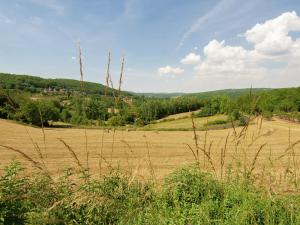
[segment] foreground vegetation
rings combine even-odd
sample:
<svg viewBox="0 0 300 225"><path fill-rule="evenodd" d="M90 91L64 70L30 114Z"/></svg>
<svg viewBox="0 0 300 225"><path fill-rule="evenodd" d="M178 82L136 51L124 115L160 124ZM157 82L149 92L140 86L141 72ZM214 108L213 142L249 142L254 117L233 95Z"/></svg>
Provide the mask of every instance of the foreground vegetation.
<svg viewBox="0 0 300 225"><path fill-rule="evenodd" d="M167 176L164 182L158 187L152 182L140 182L131 176L123 175L118 170L113 170L102 179L92 179L84 169L80 172L70 169L65 169L59 179L54 180L46 173L42 172L29 177L23 174L20 164L13 161L6 169L4 175L0 177L0 223L5 224L130 224L300 224L300 198L299 194L278 196L252 185L252 178L245 173L239 172L232 174L228 172L226 178L222 181L217 181L208 174L200 171L194 167L180 169Z"/></svg>

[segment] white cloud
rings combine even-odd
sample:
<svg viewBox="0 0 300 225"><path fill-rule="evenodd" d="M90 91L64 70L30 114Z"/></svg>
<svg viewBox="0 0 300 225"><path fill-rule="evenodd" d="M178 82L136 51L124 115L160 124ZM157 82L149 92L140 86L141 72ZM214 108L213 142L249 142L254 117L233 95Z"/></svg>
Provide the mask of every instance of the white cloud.
<svg viewBox="0 0 300 225"><path fill-rule="evenodd" d="M77 58L74 56L72 56L71 59L74 60Z"/></svg>
<svg viewBox="0 0 300 225"><path fill-rule="evenodd" d="M222 77L224 76L233 78L234 77L258 75L264 74L265 70L257 66L258 58L255 52L247 50L240 46L233 46L225 45L225 41L220 42L216 40L212 40L204 49L204 53L205 59L199 64L195 68L199 76L211 76Z"/></svg>
<svg viewBox="0 0 300 225"><path fill-rule="evenodd" d="M247 41L253 44L253 49L246 49L241 46L236 46L226 45L225 41L212 40L204 47L202 61L195 66L197 77L210 79L218 77L226 78L243 81L247 80L250 82L268 80L276 80L278 76L283 77L282 74L286 74L286 71L300 71L292 68L300 67L300 63L299 59L300 55L300 38L293 38L288 32L295 31L300 31L300 19L295 12L287 12L274 19L265 22L261 24L257 24L243 34ZM224 80L224 82L230 82L230 81ZM297 82L299 86L299 78Z"/></svg>
<svg viewBox="0 0 300 225"><path fill-rule="evenodd" d="M185 71L184 70L178 67L172 67L168 65L167 66L159 68L158 71L159 74L169 74L176 75L181 74Z"/></svg>
<svg viewBox="0 0 300 225"><path fill-rule="evenodd" d="M291 52L295 46L297 49L299 43L295 43L292 38L289 34L289 32L294 31L300 31L300 19L295 12L287 12L274 19L269 20L262 24L257 24L252 28L246 31L245 36L248 42L254 43L255 50L264 55L270 56L271 55L276 55L287 54Z"/></svg>
<svg viewBox="0 0 300 225"><path fill-rule="evenodd" d="M184 57L180 62L183 64L196 64L200 62L201 60L200 55L196 55L195 53L190 53Z"/></svg>

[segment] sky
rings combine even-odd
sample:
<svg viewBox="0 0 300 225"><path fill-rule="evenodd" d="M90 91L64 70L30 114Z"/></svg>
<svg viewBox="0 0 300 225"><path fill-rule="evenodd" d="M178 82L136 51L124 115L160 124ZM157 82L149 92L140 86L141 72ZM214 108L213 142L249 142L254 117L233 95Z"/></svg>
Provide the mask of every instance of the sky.
<svg viewBox="0 0 300 225"><path fill-rule="evenodd" d="M77 43L80 42L83 58L84 80L101 83L105 82L108 51L112 54L111 73L115 85L120 77L121 57L125 55L125 66L122 89L137 92L198 92L222 89L261 87L267 88L300 86L300 0L294 0L174 0L0 0L0 72L33 75L48 78L61 78L80 79L79 71Z"/></svg>

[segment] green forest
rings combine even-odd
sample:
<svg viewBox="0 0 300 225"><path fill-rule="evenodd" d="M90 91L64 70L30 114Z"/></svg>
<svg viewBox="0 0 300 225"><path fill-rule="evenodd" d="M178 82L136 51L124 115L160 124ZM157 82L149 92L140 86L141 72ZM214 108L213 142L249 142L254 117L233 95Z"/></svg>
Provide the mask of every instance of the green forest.
<svg viewBox="0 0 300 225"><path fill-rule="evenodd" d="M183 94L176 97L169 95L167 96L151 94L142 94L119 91L111 88L107 88L103 85L90 82L83 82L83 90L81 86L80 81L64 79L45 79L33 76L4 74L0 74L0 118L15 120L34 125L41 126L51 126L53 121L58 121L72 125L124 126L122 125L142 126L153 122L154 121L174 114L199 110L194 116L199 117L210 116L218 114L227 114L232 121L238 121L250 114L261 115L266 118L270 118L275 115L294 121L299 121L300 101L300 87L294 88L270 89L249 89L227 90L190 94Z"/></svg>

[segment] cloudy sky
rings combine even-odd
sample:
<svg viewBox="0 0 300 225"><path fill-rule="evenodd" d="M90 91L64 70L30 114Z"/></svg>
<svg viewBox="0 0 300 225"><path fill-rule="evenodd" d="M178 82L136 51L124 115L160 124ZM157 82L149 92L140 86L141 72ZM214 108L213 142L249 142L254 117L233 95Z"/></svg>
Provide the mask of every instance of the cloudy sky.
<svg viewBox="0 0 300 225"><path fill-rule="evenodd" d="M76 43L80 41L83 53L85 80L104 83L108 50L112 52L112 75L117 82L120 71L121 56L125 54L126 60L124 83L124 89L141 92L194 92L230 88L261 87L277 87L300 86L300 0L190 0L186 1L178 0L9 0L0 0L0 71L21 74L29 74L54 78L61 77L79 79L79 73Z"/></svg>

